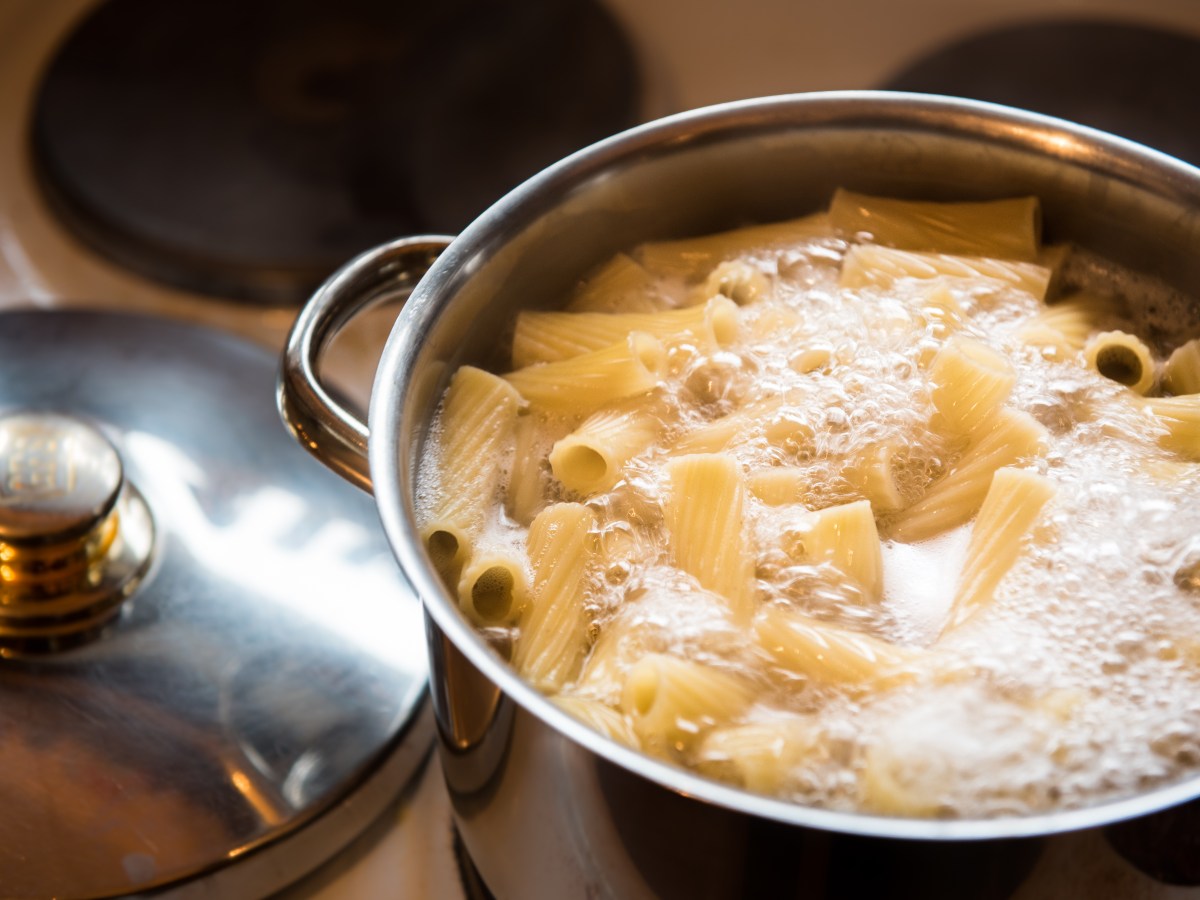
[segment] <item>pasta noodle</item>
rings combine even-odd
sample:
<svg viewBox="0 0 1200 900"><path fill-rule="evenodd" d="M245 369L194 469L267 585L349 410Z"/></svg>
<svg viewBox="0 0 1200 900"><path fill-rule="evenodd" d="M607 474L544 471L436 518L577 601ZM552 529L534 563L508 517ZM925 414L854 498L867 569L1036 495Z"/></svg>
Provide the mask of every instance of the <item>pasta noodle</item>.
<svg viewBox="0 0 1200 900"><path fill-rule="evenodd" d="M664 364L664 354L661 342L649 335L635 331L624 340L604 349L582 354L565 360L537 364L516 370L504 377L525 400L541 408L557 412L586 413L612 401L649 392L655 387Z"/></svg>
<svg viewBox="0 0 1200 900"><path fill-rule="evenodd" d="M944 630L955 628L963 623L989 601L999 581L1016 560L1020 549L1020 542L1054 492L1054 487L1047 479L1031 471L1011 468L999 468L995 474L976 521L959 585L956 591L950 615Z"/></svg>
<svg viewBox="0 0 1200 900"><path fill-rule="evenodd" d="M781 667L819 682L847 686L879 688L888 683L894 684L912 678L913 670L909 667L916 655L906 648L890 644L865 634L827 624L789 609L774 607L763 610L754 622L755 632L761 645Z"/></svg>
<svg viewBox="0 0 1200 900"><path fill-rule="evenodd" d="M1155 372L1154 360L1148 347L1136 336L1120 331L1101 332L1089 341L1085 348L1085 357L1089 366L1108 378L1125 385L1138 394L1145 394L1154 386Z"/></svg>
<svg viewBox="0 0 1200 900"><path fill-rule="evenodd" d="M961 434L972 434L994 417L999 407L1009 397L1016 380L1015 371L1004 355L975 339L958 336L948 341L932 361L930 375L933 384L932 401L952 431Z"/></svg>
<svg viewBox="0 0 1200 900"><path fill-rule="evenodd" d="M528 549L533 576L530 601L521 619L520 636L514 649L513 663L520 672L541 688L556 691L577 672L586 649L588 626L583 603L587 567L592 554L590 533L596 523L595 514L582 504L564 503L548 507L535 518L529 530Z"/></svg>
<svg viewBox="0 0 1200 900"><path fill-rule="evenodd" d="M1178 397L1146 398L1144 402L1146 408L1166 430L1159 442L1165 447L1193 459L1200 459L1200 395L1193 394Z"/></svg>
<svg viewBox="0 0 1200 900"><path fill-rule="evenodd" d="M493 625L514 620L525 602L527 587L523 558L500 550L474 553L463 570L458 589L460 605L475 622L482 625Z"/></svg>
<svg viewBox="0 0 1200 900"><path fill-rule="evenodd" d="M987 428L979 430L978 437L946 475L932 485L920 500L900 512L893 521L890 533L893 538L909 542L924 540L964 524L975 515L983 501L996 470L1031 458L1043 452L1048 442L1047 430L1027 413L1002 408Z"/></svg>
<svg viewBox="0 0 1200 900"><path fill-rule="evenodd" d="M498 490L503 452L512 438L521 398L504 380L477 368L464 366L455 373L446 392L436 453L438 459L441 484L454 488L437 491L437 504L427 512L422 532L427 551L435 567L450 584L457 584L459 572L484 524L485 514Z"/></svg>
<svg viewBox="0 0 1200 900"><path fill-rule="evenodd" d="M679 568L696 578L702 587L724 597L737 618L744 620L750 616L753 596L753 560L746 543L743 524L744 487L741 472L732 457L718 454L697 454L679 457L668 462L666 468L669 487L663 506L672 555Z"/></svg>
<svg viewBox="0 0 1200 900"><path fill-rule="evenodd" d="M982 256L1031 261L1037 258L1040 246L1040 205L1036 197L1028 197L979 202L954 202L950 203L902 200L870 196L837 189L830 204L830 222L836 229L853 234L869 233L874 242L901 249L969 256Z"/></svg>
<svg viewBox="0 0 1200 900"><path fill-rule="evenodd" d="M870 501L861 500L828 508L808 514L801 535L804 552L808 559L832 565L858 584L870 599L878 599L882 588L882 558L880 541Z"/></svg>
<svg viewBox="0 0 1200 900"><path fill-rule="evenodd" d="M1046 308L1022 326L1019 333L1023 340L1034 345L1059 348L1062 356L1083 349L1090 335L1099 330L1102 325L1119 319L1119 305L1113 297L1092 292L1079 292Z"/></svg>
<svg viewBox="0 0 1200 900"><path fill-rule="evenodd" d="M682 746L694 740L704 726L729 720L749 705L753 696L753 687L737 676L708 666L662 654L647 654L631 669L626 678L620 708L632 718L634 728L647 748L659 752Z"/></svg>
<svg viewBox="0 0 1200 900"><path fill-rule="evenodd" d="M727 297L714 297L706 303L682 309L647 313L609 313L523 312L518 315L512 348L513 366L523 367L542 362L554 362L601 350L624 341L630 333L637 331L664 340L679 336L691 336L716 346L726 345L736 336L739 325L736 305Z"/></svg>
<svg viewBox="0 0 1200 900"><path fill-rule="evenodd" d="M560 695L551 698L555 705L598 732L627 745L638 746L639 740L632 725L624 714L601 702L576 695Z"/></svg>
<svg viewBox="0 0 1200 900"><path fill-rule="evenodd" d="M584 496L611 488L621 477L622 466L631 458L648 447L662 428L661 423L655 414L639 410L603 410L586 419L574 432L555 443L549 455L549 462L555 477L568 489Z"/></svg>
<svg viewBox="0 0 1200 900"><path fill-rule="evenodd" d="M783 720L749 723L715 728L706 735L697 752L698 764L701 771L739 784L753 791L768 794L777 792L786 782L791 772L807 757L821 753L822 734L808 723Z"/></svg>
<svg viewBox="0 0 1200 900"><path fill-rule="evenodd" d="M607 313L619 310L625 312L653 312L661 307L656 291L656 278L628 255L618 254L581 284L567 306L573 312L594 312Z"/></svg>
<svg viewBox="0 0 1200 900"><path fill-rule="evenodd" d="M891 288L897 280L906 278L927 280L945 277L991 281L1018 289L1040 299L1046 297L1051 275L1049 270L1035 263L898 250L874 245L859 245L850 249L843 262L840 287L858 289L866 287Z"/></svg>
<svg viewBox="0 0 1200 900"><path fill-rule="evenodd" d="M708 276L700 292L701 298L705 300L722 296L730 299L739 305L748 305L764 298L771 290L770 280L758 269L742 261L727 261L719 264Z"/></svg>
<svg viewBox="0 0 1200 900"><path fill-rule="evenodd" d="M752 255L776 253L794 247L800 242L817 237L827 237L833 234L827 213L818 213L791 221L747 227L702 237L645 244L638 251L638 258L646 269L660 276L687 278L705 277L724 260Z"/></svg>
<svg viewBox="0 0 1200 900"><path fill-rule="evenodd" d="M1200 339L1193 339L1176 348L1169 356L1163 368L1163 385L1165 389L1176 395L1200 393Z"/></svg>

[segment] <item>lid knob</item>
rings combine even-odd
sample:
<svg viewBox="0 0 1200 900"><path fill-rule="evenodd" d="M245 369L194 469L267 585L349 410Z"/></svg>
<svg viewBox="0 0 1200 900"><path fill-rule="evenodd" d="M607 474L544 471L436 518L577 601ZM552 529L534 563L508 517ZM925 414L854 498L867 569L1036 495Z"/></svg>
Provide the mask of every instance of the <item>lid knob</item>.
<svg viewBox="0 0 1200 900"><path fill-rule="evenodd" d="M122 463L116 449L97 429L78 419L57 413L26 411L0 416L0 655L61 648L94 635L115 614L122 600L131 594L148 563L154 530L144 501L124 479Z"/></svg>

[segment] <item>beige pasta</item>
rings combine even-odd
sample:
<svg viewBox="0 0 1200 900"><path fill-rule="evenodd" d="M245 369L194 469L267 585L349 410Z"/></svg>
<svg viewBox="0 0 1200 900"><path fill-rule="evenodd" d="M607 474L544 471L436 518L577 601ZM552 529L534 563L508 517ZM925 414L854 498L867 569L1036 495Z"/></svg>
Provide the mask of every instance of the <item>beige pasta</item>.
<svg viewBox="0 0 1200 900"><path fill-rule="evenodd" d="M1172 394L1183 395L1200 393L1200 339L1193 339L1176 348L1168 358L1163 368L1163 387Z"/></svg>
<svg viewBox="0 0 1200 900"><path fill-rule="evenodd" d="M1021 328L1018 333L1022 340L1033 345L1059 347L1065 352L1082 350L1090 336L1104 325L1119 319L1120 306L1117 300L1111 296L1089 292L1078 292L1046 308Z"/></svg>
<svg viewBox="0 0 1200 900"><path fill-rule="evenodd" d="M896 515L890 530L890 537L907 542L920 541L965 524L977 513L987 493L995 470L1035 457L1044 452L1049 440L1046 429L1027 413L1004 408L999 411L990 426L982 429L961 457L942 478L932 484L921 499Z"/></svg>
<svg viewBox="0 0 1200 900"><path fill-rule="evenodd" d="M829 508L808 514L802 526L801 537L805 557L812 562L830 564L854 581L864 592L869 599L877 600L881 594L883 568L881 544L870 502L865 499Z"/></svg>
<svg viewBox="0 0 1200 900"><path fill-rule="evenodd" d="M542 424L539 416L526 414L518 416L514 427L512 462L509 473L505 502L506 511L512 519L522 525L528 525L534 517L546 504L545 496L548 479L543 466L544 458L536 450L540 440L539 430Z"/></svg>
<svg viewBox="0 0 1200 900"><path fill-rule="evenodd" d="M1200 394L1175 397L1149 398L1144 399L1145 407L1166 430L1159 442L1165 447L1191 459L1200 459Z"/></svg>
<svg viewBox="0 0 1200 900"><path fill-rule="evenodd" d="M801 218L772 224L751 226L701 237L643 244L635 254L645 268L656 275L695 280L706 276L722 261L733 258L777 253L813 238L832 236L833 232L826 213L817 213Z"/></svg>
<svg viewBox="0 0 1200 900"><path fill-rule="evenodd" d="M762 300L770 294L772 288L771 279L759 269L743 261L726 261L717 265L708 276L699 291L699 302L703 302L711 298L724 297L733 301L741 307Z"/></svg>
<svg viewBox="0 0 1200 900"><path fill-rule="evenodd" d="M896 475L897 456L900 448L896 441L884 441L876 444L863 455L853 460L842 474L857 493L871 504L872 508L885 513L901 509L904 501Z"/></svg>
<svg viewBox="0 0 1200 900"><path fill-rule="evenodd" d="M711 776L738 784L752 791L768 794L777 793L783 788L794 770L806 759L827 752L823 735L810 723L789 718L779 720L757 721L715 728L707 733L697 748L696 755L700 770Z"/></svg>
<svg viewBox="0 0 1200 900"><path fill-rule="evenodd" d="M1019 557L1022 541L1056 490L1050 481L1032 471L1005 467L996 471L973 528L964 566L943 633L961 625L990 601L1000 581Z"/></svg>
<svg viewBox="0 0 1200 900"><path fill-rule="evenodd" d="M680 749L693 742L704 729L731 720L746 709L753 700L755 688L743 678L710 666L664 654L655 653L644 656L626 675L620 709L632 718L634 729L647 749L661 753L669 749Z"/></svg>
<svg viewBox="0 0 1200 900"><path fill-rule="evenodd" d="M592 729L606 736L629 746L638 747L640 742L628 717L618 710L606 704L590 698L574 695L559 694L551 697L551 702Z"/></svg>
<svg viewBox="0 0 1200 900"><path fill-rule="evenodd" d="M779 466L770 468L756 469L749 473L746 480L748 490L757 499L770 506L779 506L796 503L802 503L809 496L811 489L811 476L807 470L799 467Z"/></svg>
<svg viewBox="0 0 1200 900"><path fill-rule="evenodd" d="M868 287L890 288L897 280L906 278L928 280L945 277L966 279L985 280L1019 289L1039 299L1045 299L1051 272L1036 263L907 251L872 245L860 245L850 248L843 262L839 284L843 288L858 289Z"/></svg>
<svg viewBox="0 0 1200 900"><path fill-rule="evenodd" d="M664 301L659 295L657 278L626 254L620 253L585 280L574 293L567 307L571 312L653 312L663 307Z"/></svg>
<svg viewBox="0 0 1200 900"><path fill-rule="evenodd" d="M498 549L486 549L474 553L463 568L458 587L459 604L472 620L481 625L496 625L514 621L520 613L526 600L528 585L525 558L518 554Z"/></svg>
<svg viewBox="0 0 1200 900"><path fill-rule="evenodd" d="M663 340L686 336L700 340L704 346L726 346L737 336L739 325L737 305L728 297L715 297L697 306L659 312L617 313L586 313L525 311L518 314L512 349L513 366L519 368L542 362L554 362L601 350L623 342L631 332L641 332Z"/></svg>
<svg viewBox="0 0 1200 900"><path fill-rule="evenodd" d="M802 348L792 355L788 361L789 368L799 374L808 374L826 368L831 362L833 358L833 348L827 345L813 344Z"/></svg>
<svg viewBox="0 0 1200 900"><path fill-rule="evenodd" d="M539 408L556 412L584 415L607 403L620 399L647 393L657 385L665 360L665 355L661 342L649 335L635 331L621 342L604 349L582 354L565 360L538 364L519 369L504 376L523 398Z"/></svg>
<svg viewBox="0 0 1200 900"><path fill-rule="evenodd" d="M735 460L723 454L694 454L671 459L666 465L668 486L663 505L664 520L668 530L670 551L677 566L697 579L702 587L725 598L736 620L746 622L752 613L754 561L745 532L743 511L745 490L741 472Z"/></svg>
<svg viewBox="0 0 1200 900"><path fill-rule="evenodd" d="M1095 336L1085 345L1084 354L1088 366L1111 380L1125 385L1138 394L1147 394L1155 382L1155 366L1152 353L1142 340L1131 334L1121 331L1105 331Z"/></svg>
<svg viewBox="0 0 1200 900"><path fill-rule="evenodd" d="M971 434L994 418L998 409L1009 396L1016 381L1016 374L1012 365L1004 355L978 340L957 335L947 342L932 361L930 368L930 379L932 383L932 402L952 432L965 435Z"/></svg>
<svg viewBox="0 0 1200 900"><path fill-rule="evenodd" d="M754 627L758 642L781 668L806 677L816 682L854 688L884 689L911 679L917 653L910 649L886 642L868 635L832 625L783 607L767 607L755 618Z"/></svg>
<svg viewBox="0 0 1200 900"><path fill-rule="evenodd" d="M752 403L697 428L680 437L670 449L675 453L710 453L722 451L740 443L760 438L773 446L787 448L794 452L810 444L814 433L811 425L787 407L787 398L778 397Z"/></svg>
<svg viewBox="0 0 1200 900"><path fill-rule="evenodd" d="M627 461L651 445L663 429L663 423L652 410L608 409L595 413L581 424L574 432L555 443L549 455L549 461L554 477L570 491L586 496L611 488L622 477L622 468Z"/></svg>
<svg viewBox="0 0 1200 900"><path fill-rule="evenodd" d="M472 546L483 526L487 512L496 501L505 452L512 440L521 399L517 392L503 379L477 368L464 365L452 377L444 400L435 452L439 463L440 488L435 505L422 516L421 533L433 565L452 586L457 585L461 568L472 551Z"/></svg>
<svg viewBox="0 0 1200 900"><path fill-rule="evenodd" d="M594 555L592 530L596 523L596 515L583 504L563 503L547 507L534 519L529 532L527 548L532 572L532 585L528 603L520 619L520 633L513 652L513 665L540 689L555 692L577 674L587 647L588 627L584 596L589 565Z"/></svg>
<svg viewBox="0 0 1200 900"><path fill-rule="evenodd" d="M1031 261L1036 259L1040 245L1040 204L1035 196L978 202L936 202L903 200L871 196L838 189L830 204L830 222L837 229L850 235L869 234L875 242L900 249Z"/></svg>

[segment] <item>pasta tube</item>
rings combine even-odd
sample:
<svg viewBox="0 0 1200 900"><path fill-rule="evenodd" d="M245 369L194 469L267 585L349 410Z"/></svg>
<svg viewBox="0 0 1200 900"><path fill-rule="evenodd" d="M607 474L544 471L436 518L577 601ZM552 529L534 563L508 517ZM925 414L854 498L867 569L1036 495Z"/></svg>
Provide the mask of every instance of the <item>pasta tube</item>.
<svg viewBox="0 0 1200 900"><path fill-rule="evenodd" d="M525 572L525 559L519 555L498 551L476 552L463 569L458 588L460 606L476 623L487 626L506 623L514 620L524 606L528 584Z"/></svg>
<svg viewBox="0 0 1200 900"><path fill-rule="evenodd" d="M458 583L458 574L484 524L485 510L490 508L497 493L506 450L512 440L521 399L517 392L501 378L477 368L464 365L451 379L444 401L440 428L435 437L440 477L435 501L424 517L421 533L433 565L452 586Z"/></svg>
<svg viewBox="0 0 1200 900"><path fill-rule="evenodd" d="M1067 351L1083 350L1089 336L1104 323L1119 317L1120 310L1117 300L1110 296L1088 292L1078 292L1070 297L1047 307L1027 322L1017 333L1024 342L1037 346L1060 346Z"/></svg>
<svg viewBox="0 0 1200 900"><path fill-rule="evenodd" d="M542 690L557 691L577 673L586 649L588 621L584 606L587 569L593 553L591 532L596 522L596 515L583 504L563 503L547 507L532 521L527 544L533 579L530 600L519 622L519 634L513 654L513 665Z"/></svg>
<svg viewBox="0 0 1200 900"><path fill-rule="evenodd" d="M951 431L961 434L970 434L994 418L997 410L1009 396L1016 382L1016 374L1011 364L1003 355L980 341L963 336L956 336L946 343L931 362L932 401Z"/></svg>
<svg viewBox="0 0 1200 900"><path fill-rule="evenodd" d="M1055 493L1054 485L1047 479L1031 471L1005 467L997 470L974 525L964 566L943 633L960 625L990 601L997 585L1016 560L1020 552L1022 539L1035 522L1044 506Z"/></svg>
<svg viewBox="0 0 1200 900"><path fill-rule="evenodd" d="M839 284L843 288L857 289L874 286L887 289L899 279L911 278L928 280L943 277L985 279L1022 290L1039 299L1045 299L1051 272L1037 263L898 250L874 245L859 245L851 248L844 258Z"/></svg>
<svg viewBox="0 0 1200 900"><path fill-rule="evenodd" d="M662 423L652 412L641 410L601 410L587 419L571 434L556 442L548 458L555 478L568 489L585 496L610 489L621 477L623 464L650 446L662 429Z"/></svg>
<svg viewBox="0 0 1200 900"><path fill-rule="evenodd" d="M769 295L771 290L771 281L762 271L743 261L726 261L719 264L708 276L700 291L701 301L722 296L731 300L740 306L751 304Z"/></svg>
<svg viewBox="0 0 1200 900"><path fill-rule="evenodd" d="M506 511L513 520L523 525L529 524L537 513L545 506L544 490L547 480L543 471L543 458L536 450L539 440L540 418L534 414L517 416L514 432L512 464L510 469L505 500Z"/></svg>
<svg viewBox="0 0 1200 900"><path fill-rule="evenodd" d="M1122 331L1106 331L1097 335L1087 343L1084 353L1088 366L1107 378L1127 386L1136 393L1144 395L1154 386L1155 370L1153 357L1148 347L1137 337Z"/></svg>
<svg viewBox="0 0 1200 900"><path fill-rule="evenodd" d="M754 561L745 533L743 512L744 488L741 472L735 460L723 454L696 454L671 459L666 466L668 484L663 513L669 536L669 544L676 566L697 579L701 587L725 597L736 621L748 621L752 610Z"/></svg>
<svg viewBox="0 0 1200 900"><path fill-rule="evenodd" d="M1166 434L1160 438L1160 445L1194 459L1200 459L1200 394L1176 397L1156 398L1146 398L1144 402L1147 410L1155 416L1159 423L1167 429Z"/></svg>
<svg viewBox="0 0 1200 900"><path fill-rule="evenodd" d="M584 281L576 290L567 306L568 310L575 312L612 312L616 310L650 312L660 308L662 302L657 293L657 279L626 254L620 253Z"/></svg>
<svg viewBox="0 0 1200 900"><path fill-rule="evenodd" d="M856 687L886 688L912 677L910 666L916 655L913 651L864 634L828 624L784 607L767 607L755 619L754 628L759 643L780 667L820 683Z"/></svg>
<svg viewBox="0 0 1200 900"><path fill-rule="evenodd" d="M574 695L559 694L550 698L552 703L596 731L608 737L635 748L639 747L640 741L627 716L610 706L593 699Z"/></svg>
<svg viewBox="0 0 1200 900"><path fill-rule="evenodd" d="M696 754L699 768L709 775L739 784L752 791L769 794L778 792L785 784L789 775L804 759L821 752L821 733L808 722L782 719L777 721L754 722L714 728L701 741Z"/></svg>
<svg viewBox="0 0 1200 900"><path fill-rule="evenodd" d="M681 749L693 741L701 730L714 724L731 720L750 705L754 694L752 686L739 676L695 662L663 654L647 654L627 673L620 708L632 718L634 729L647 749L660 752L668 748Z"/></svg>
<svg viewBox="0 0 1200 900"><path fill-rule="evenodd" d="M876 509L883 511L897 511L904 504L896 477L895 470L898 445L895 441L886 441L875 445L850 465L843 474L852 487Z"/></svg>
<svg viewBox="0 0 1200 900"><path fill-rule="evenodd" d="M635 253L646 269L658 275L689 279L707 276L720 262L734 257L779 252L809 239L833 234L827 213L818 213L805 217L783 222L752 226L701 237L643 244Z"/></svg>
<svg viewBox="0 0 1200 900"><path fill-rule="evenodd" d="M779 506L803 502L811 490L811 474L805 469L798 467L779 466L754 470L747 477L747 488L754 497L769 506Z"/></svg>
<svg viewBox="0 0 1200 900"><path fill-rule="evenodd" d="M659 375L665 363L665 355L661 343L650 335L634 332L621 342L604 349L582 354L566 360L538 364L519 369L503 377L530 403L547 410L562 413L585 414L608 402L649 392L657 385Z"/></svg>
<svg viewBox="0 0 1200 900"><path fill-rule="evenodd" d="M678 439L671 449L675 453L715 453L740 443L761 437L773 446L788 448L793 452L811 444L814 433L813 428L796 414L786 408L786 398L773 398L752 403L697 428Z"/></svg>
<svg viewBox="0 0 1200 900"><path fill-rule="evenodd" d="M903 200L865 195L838 188L831 202L829 214L832 227L849 234L869 233L876 242L900 249L1031 261L1036 259L1040 244L1041 219L1039 202L1036 196L978 202L936 202Z"/></svg>
<svg viewBox="0 0 1200 900"><path fill-rule="evenodd" d="M870 502L865 499L850 503L831 507L807 515L802 527L801 538L805 555L812 562L830 564L855 581L870 599L877 600L882 592L882 553L881 544Z"/></svg>
<svg viewBox="0 0 1200 900"><path fill-rule="evenodd" d="M891 538L907 542L920 541L964 524L976 514L988 491L994 472L998 469L1041 454L1048 444L1048 436L1044 427L1027 413L1003 408L997 414L991 425L981 430L959 460L944 477L933 483L922 498L898 514L892 523Z"/></svg>
<svg viewBox="0 0 1200 900"><path fill-rule="evenodd" d="M736 338L739 326L737 305L727 297L714 297L702 305L660 312L614 313L587 313L524 311L518 314L512 349L513 366L524 367L540 362L560 361L606 348L624 341L631 332L641 332L663 340L682 335L691 335L711 346L726 346Z"/></svg>
<svg viewBox="0 0 1200 900"><path fill-rule="evenodd" d="M1163 371L1163 386L1174 395L1182 395L1200 393L1200 339L1193 339L1175 349L1165 363Z"/></svg>

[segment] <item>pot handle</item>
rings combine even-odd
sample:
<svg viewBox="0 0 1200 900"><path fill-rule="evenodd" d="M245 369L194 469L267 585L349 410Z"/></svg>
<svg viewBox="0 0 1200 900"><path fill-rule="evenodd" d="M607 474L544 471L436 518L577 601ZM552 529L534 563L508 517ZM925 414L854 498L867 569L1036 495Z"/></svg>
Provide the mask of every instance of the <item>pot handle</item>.
<svg viewBox="0 0 1200 900"><path fill-rule="evenodd" d="M367 452L369 433L367 425L346 409L325 390L317 375L317 363L325 346L354 316L383 301L405 298L453 238L445 236L429 235L398 239L363 253L334 273L305 304L287 336L277 384L277 404L284 423L299 443L331 470L369 493L372 488Z"/></svg>

